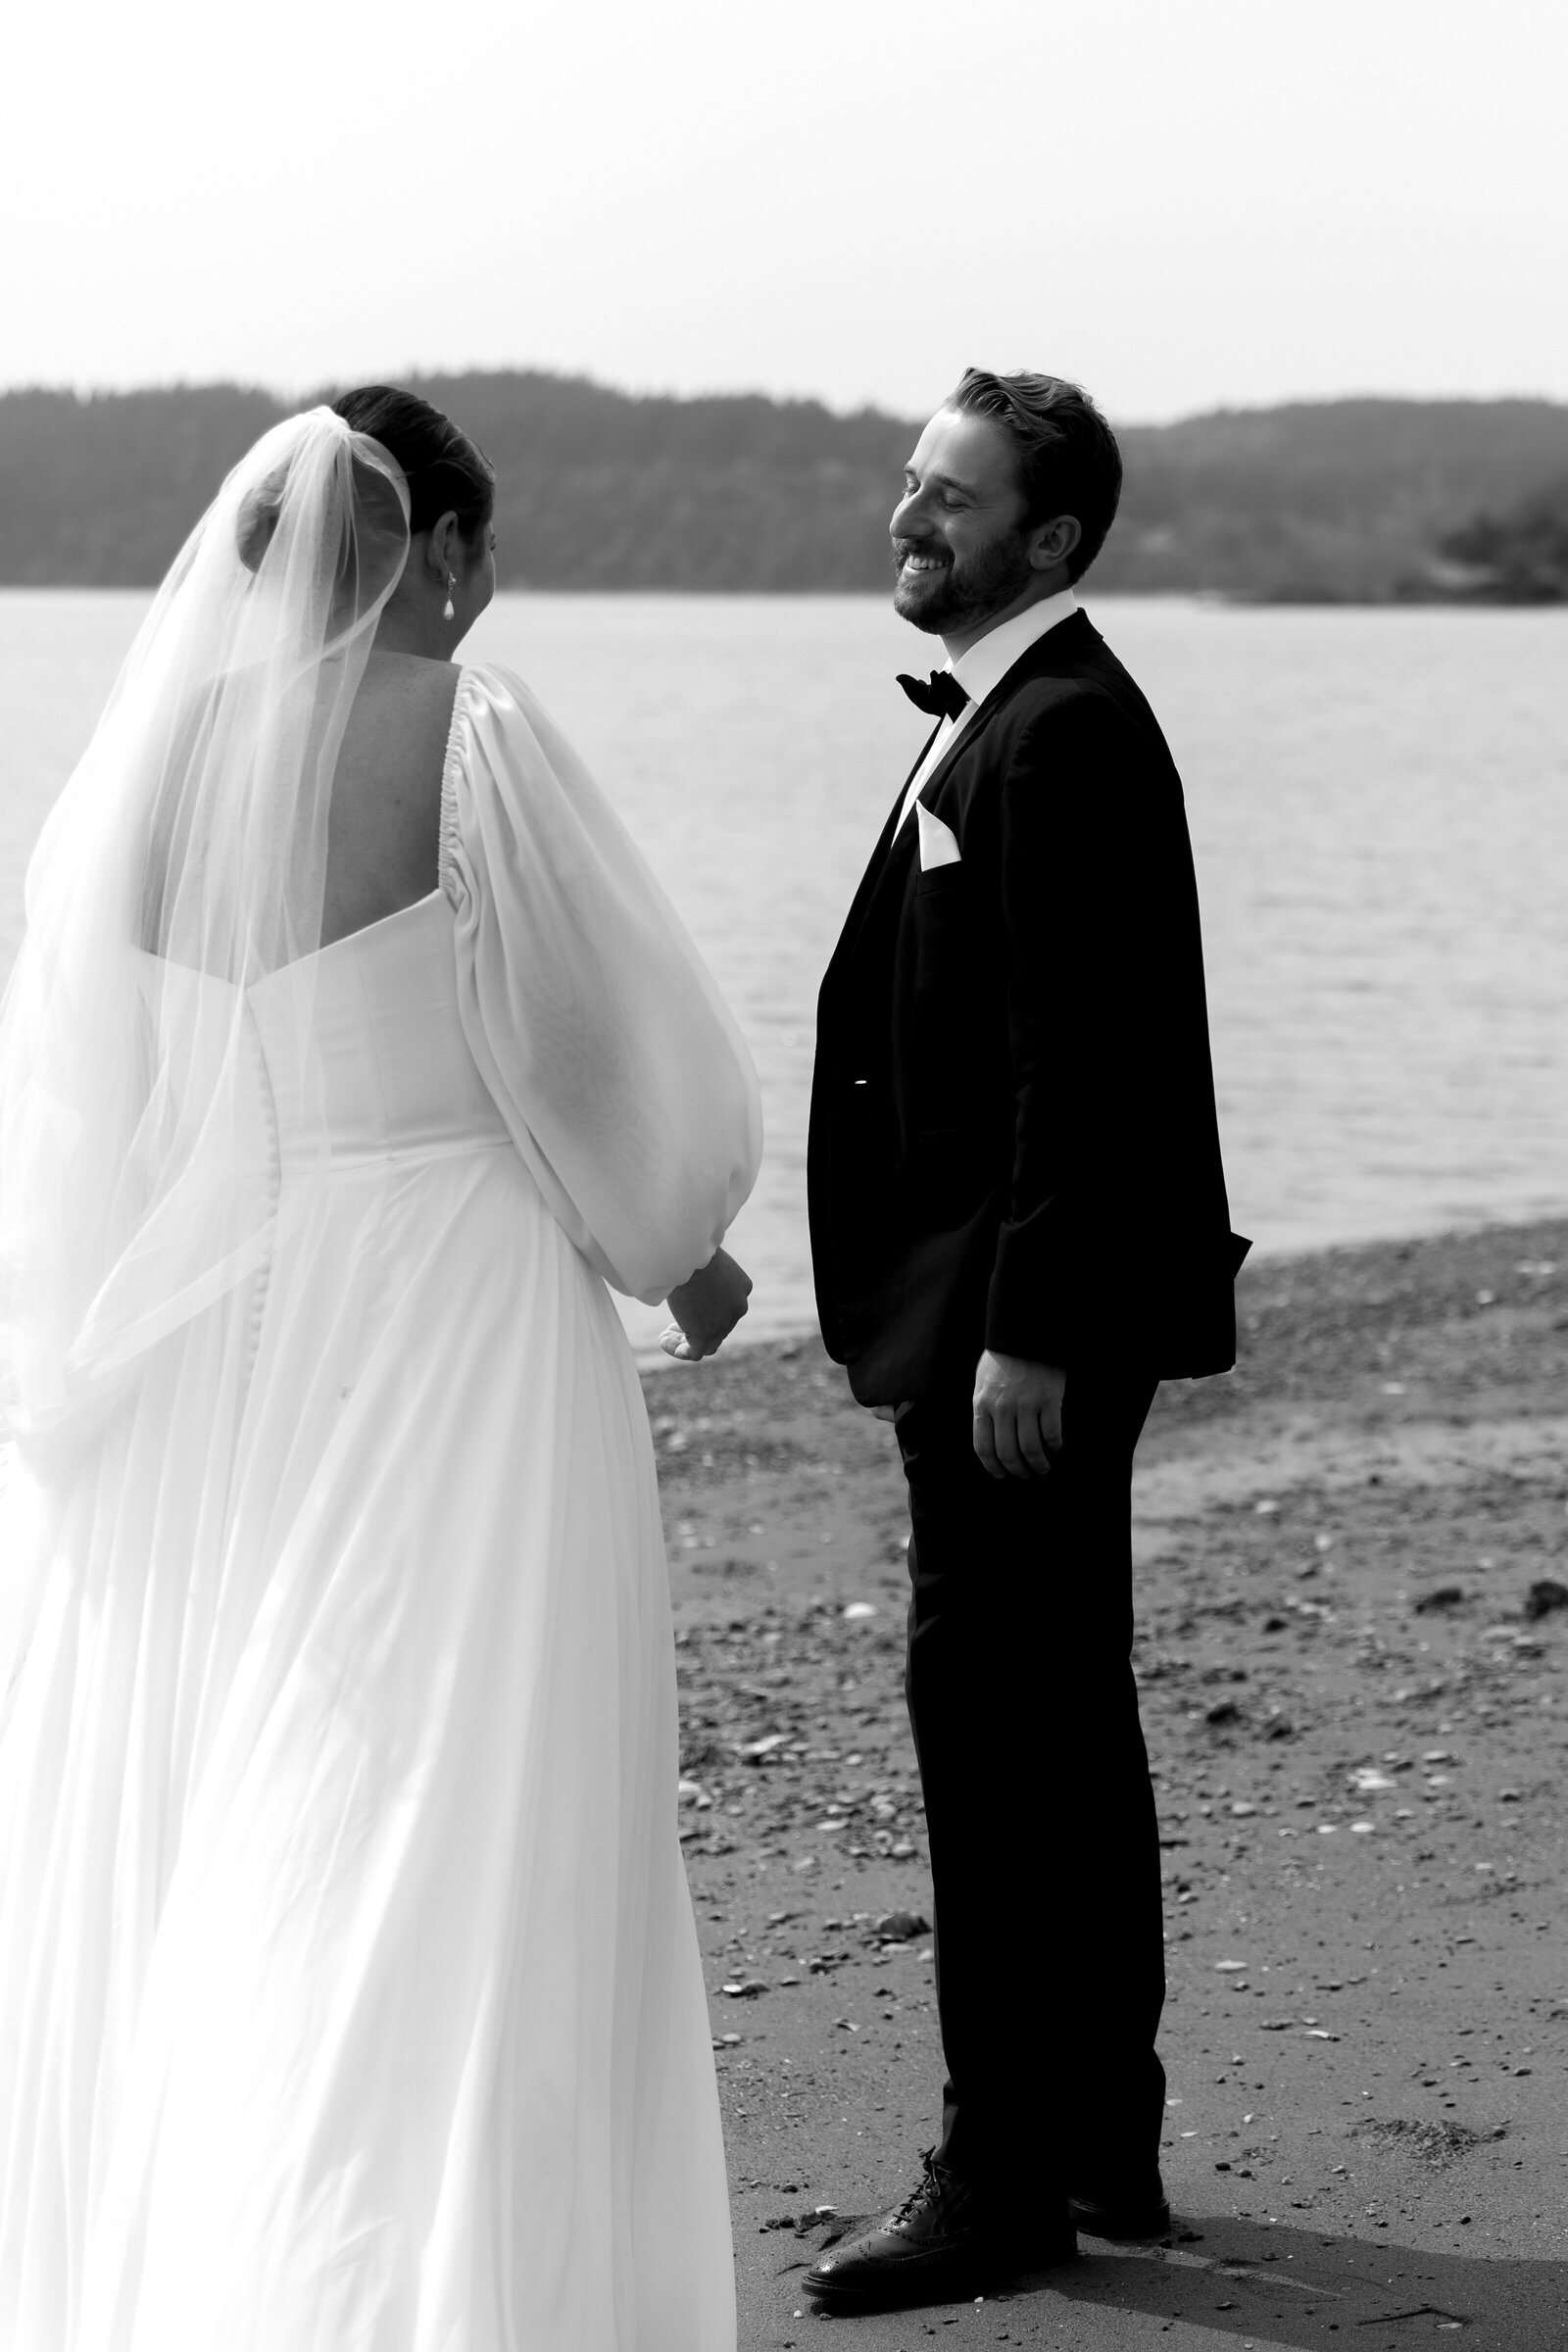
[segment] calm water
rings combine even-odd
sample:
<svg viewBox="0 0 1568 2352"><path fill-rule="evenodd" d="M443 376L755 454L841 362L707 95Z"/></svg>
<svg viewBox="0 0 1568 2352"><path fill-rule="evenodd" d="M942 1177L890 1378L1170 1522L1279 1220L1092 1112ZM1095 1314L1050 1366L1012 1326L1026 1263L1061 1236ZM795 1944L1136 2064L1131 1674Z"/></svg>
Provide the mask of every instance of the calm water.
<svg viewBox="0 0 1568 2352"><path fill-rule="evenodd" d="M1088 599L1091 614L1152 697L1184 773L1202 893L1221 1113L1236 1223L1271 1250L1568 1209L1568 612L1241 611L1183 602ZM733 1246L758 1278L754 1332L809 1318L803 1152L816 984L867 853L921 737L922 723L891 680L933 651L875 599L501 597L465 649L522 669L597 767L716 970L750 1038L763 1080L770 1147L759 1193L736 1228ZM43 814L82 743L147 599L137 594L0 593L0 965L9 965L20 930L22 869ZM661 1318L631 1309L633 1334L646 1339Z"/></svg>

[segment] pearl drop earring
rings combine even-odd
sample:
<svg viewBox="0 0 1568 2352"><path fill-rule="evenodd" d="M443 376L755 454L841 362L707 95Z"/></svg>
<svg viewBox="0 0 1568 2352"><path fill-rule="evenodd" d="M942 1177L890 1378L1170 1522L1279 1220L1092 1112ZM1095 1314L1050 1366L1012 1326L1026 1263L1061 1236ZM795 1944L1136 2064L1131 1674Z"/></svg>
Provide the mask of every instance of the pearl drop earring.
<svg viewBox="0 0 1568 2352"><path fill-rule="evenodd" d="M448 593L442 615L443 619L450 621L455 617L455 607L453 599L453 593L455 586L455 573L449 570L447 585Z"/></svg>

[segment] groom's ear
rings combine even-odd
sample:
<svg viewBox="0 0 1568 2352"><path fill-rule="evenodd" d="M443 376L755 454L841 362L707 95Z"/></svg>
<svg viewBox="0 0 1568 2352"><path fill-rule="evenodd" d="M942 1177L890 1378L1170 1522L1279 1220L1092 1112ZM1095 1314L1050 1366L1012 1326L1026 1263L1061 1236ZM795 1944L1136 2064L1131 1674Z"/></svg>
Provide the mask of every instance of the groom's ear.
<svg viewBox="0 0 1568 2352"><path fill-rule="evenodd" d="M1027 534L1030 567L1040 571L1052 569L1069 560L1083 536L1079 520L1071 514L1063 514L1035 525Z"/></svg>

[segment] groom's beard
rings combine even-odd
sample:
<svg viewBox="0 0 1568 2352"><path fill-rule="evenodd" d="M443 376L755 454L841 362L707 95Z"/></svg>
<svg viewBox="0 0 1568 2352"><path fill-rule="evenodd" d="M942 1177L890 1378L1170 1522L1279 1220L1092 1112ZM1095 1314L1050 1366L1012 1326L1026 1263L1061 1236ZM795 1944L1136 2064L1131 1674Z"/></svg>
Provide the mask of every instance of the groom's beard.
<svg viewBox="0 0 1568 2352"><path fill-rule="evenodd" d="M951 558L941 544L895 540L891 553L897 576L893 601L897 614L922 630L938 634L977 626L1014 602L1030 584L1033 576L1022 534L1014 532L990 544L983 552L960 561ZM942 569L907 573L902 567L908 555L945 557Z"/></svg>

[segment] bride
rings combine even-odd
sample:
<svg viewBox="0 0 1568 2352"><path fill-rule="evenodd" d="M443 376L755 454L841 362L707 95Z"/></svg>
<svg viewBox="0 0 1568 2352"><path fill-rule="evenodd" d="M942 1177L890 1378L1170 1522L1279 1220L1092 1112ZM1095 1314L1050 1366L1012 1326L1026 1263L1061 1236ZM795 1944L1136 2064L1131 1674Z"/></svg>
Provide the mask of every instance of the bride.
<svg viewBox="0 0 1568 2352"><path fill-rule="evenodd" d="M756 1177L760 1120L747 1051L680 923L571 748L515 676L450 657L493 591L491 468L451 423L413 396L372 386L277 426L238 466L172 569L31 863L24 941L0 1029L0 1379L16 1453L0 1532L0 2335L7 2352L734 2352L735 2319L724 2170L703 1980L677 1838L674 1664L654 1467L641 1393L608 1287L671 1305L670 1352L709 1353L744 1311L749 1280L717 1245Z"/></svg>

